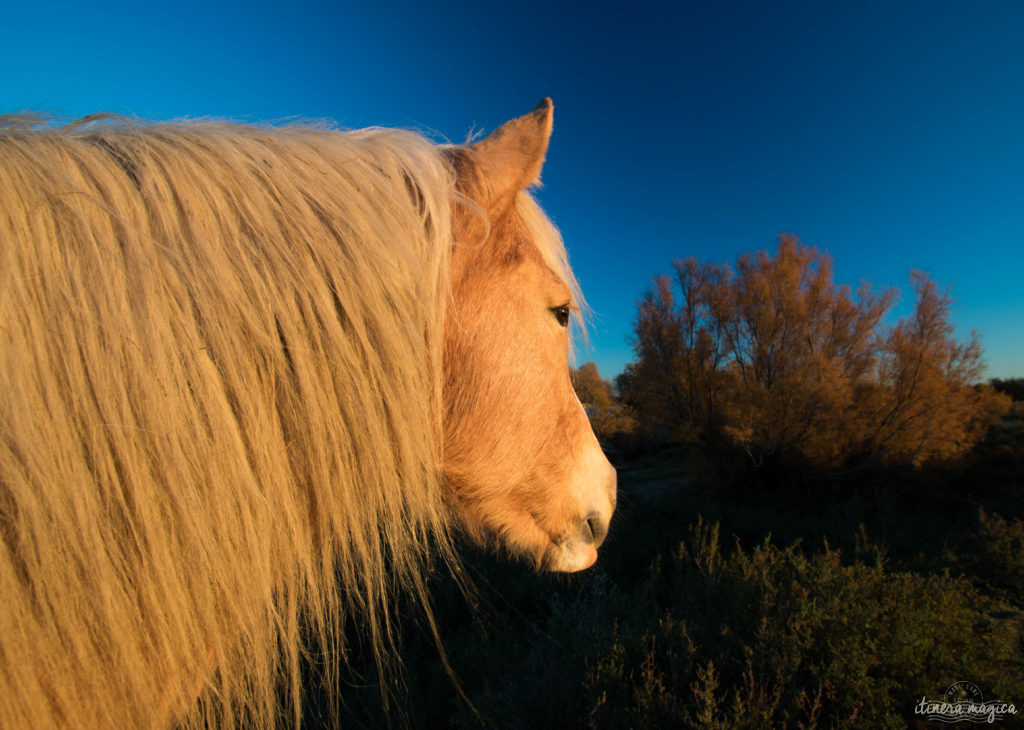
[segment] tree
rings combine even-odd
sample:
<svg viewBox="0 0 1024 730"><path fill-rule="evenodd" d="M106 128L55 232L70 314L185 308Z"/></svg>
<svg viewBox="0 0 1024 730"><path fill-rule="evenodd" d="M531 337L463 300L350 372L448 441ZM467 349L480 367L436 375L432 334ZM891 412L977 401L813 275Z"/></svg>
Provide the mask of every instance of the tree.
<svg viewBox="0 0 1024 730"><path fill-rule="evenodd" d="M625 399L643 410L645 430L647 437L686 440L692 430L691 418L685 408L686 399L679 379L682 348L680 321L675 311L675 300L670 279L662 276L655 279L653 288L645 293L638 305L637 317L634 323L636 362L627 368L619 383L620 393Z"/></svg>
<svg viewBox="0 0 1024 730"><path fill-rule="evenodd" d="M996 390L1010 396L1013 401L1024 401L1024 378L1016 377L1007 379L993 378L990 382L991 386Z"/></svg>
<svg viewBox="0 0 1024 730"><path fill-rule="evenodd" d="M915 312L884 333L877 364L877 389L872 403L867 405L872 430L866 445L869 450L886 454L889 460L905 460L918 465L927 461L949 458L965 452L983 435L983 395L972 387L983 371L981 347L976 332L964 343L953 337L954 325L948 321L953 298L948 290L943 292L922 272L913 271L910 276L916 295Z"/></svg>
<svg viewBox="0 0 1024 730"><path fill-rule="evenodd" d="M688 260L674 263L676 282L660 276L639 303L634 324L636 360L619 379L621 396L637 409L644 432L665 434L670 438L743 448L755 465L804 462L819 468L835 468L856 460L906 461L917 464L958 455L980 436L980 395L969 386L981 373L981 349L975 336L963 344L954 338L949 316L952 299L921 273L911 273L916 295L915 314L886 329L880 323L897 298L894 289L876 292L863 283L854 297L849 287L833 284L831 259L825 254L804 246L793 236L783 235L774 255L762 252L741 256L735 268Z"/></svg>
<svg viewBox="0 0 1024 730"><path fill-rule="evenodd" d="M610 446L612 441L624 435L632 434L636 429L636 420L633 411L619 403L613 394L610 382L603 380L595 363L589 362L572 371L573 384L578 398L585 408L596 436L606 447Z"/></svg>
<svg viewBox="0 0 1024 730"><path fill-rule="evenodd" d="M699 263L693 258L674 263L680 294L678 309L671 278L660 276L638 304L638 313L634 325L634 347L638 357L620 377L619 386L623 399L642 408L647 415L644 424L648 434L683 441L712 437L722 419L719 391L725 386L728 378L721 368L727 352L721 323L710 316L713 299L719 285L730 274L727 267Z"/></svg>
<svg viewBox="0 0 1024 730"><path fill-rule="evenodd" d="M578 398L583 405L604 408L611 406L614 402L609 382L601 378L597 365L592 362L587 362L572 371L572 382Z"/></svg>
<svg viewBox="0 0 1024 730"><path fill-rule="evenodd" d="M736 384L732 422L727 427L731 440L744 446L756 462L797 453L818 466L839 463L848 451L848 426L852 418L854 384L869 371L875 347L874 330L896 297L892 290L875 295L867 285L862 285L854 302L848 288L833 285L831 260L827 255L801 245L794 236L781 236L776 256L763 252L740 257L735 275L723 283L712 314L724 331Z"/></svg>

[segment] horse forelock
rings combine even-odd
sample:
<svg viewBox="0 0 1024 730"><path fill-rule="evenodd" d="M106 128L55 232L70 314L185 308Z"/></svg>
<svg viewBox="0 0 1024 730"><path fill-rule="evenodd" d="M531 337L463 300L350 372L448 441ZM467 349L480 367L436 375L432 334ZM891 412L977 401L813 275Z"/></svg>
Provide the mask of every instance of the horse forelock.
<svg viewBox="0 0 1024 730"><path fill-rule="evenodd" d="M0 440L0 656L0 725L143 726L176 722L274 725L283 704L298 720L299 666L305 635L314 636L332 678L343 641L343 616L358 612L381 662L388 656L394 589L405 588L425 601L424 562L430 546L452 560L438 470L441 435L441 360L455 191L452 159L417 134L391 130L339 132L299 127L273 129L213 123L156 125L112 123L43 130L22 121L0 131ZM533 201L520 203L552 268L568 263Z"/></svg>
<svg viewBox="0 0 1024 730"><path fill-rule="evenodd" d="M558 229L528 191L522 191L516 200L516 212L529 234L531 240L535 244L548 268L557 275L570 291L573 305L572 318L579 334L585 342L587 335L586 321L589 313L589 309L578 280L570 265L568 252ZM573 338L570 338L570 356L572 356Z"/></svg>

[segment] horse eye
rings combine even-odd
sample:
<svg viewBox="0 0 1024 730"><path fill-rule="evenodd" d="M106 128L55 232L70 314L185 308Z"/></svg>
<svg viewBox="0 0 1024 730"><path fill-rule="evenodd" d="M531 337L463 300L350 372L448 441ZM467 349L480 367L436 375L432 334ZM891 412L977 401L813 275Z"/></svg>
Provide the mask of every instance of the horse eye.
<svg viewBox="0 0 1024 730"><path fill-rule="evenodd" d="M570 314L570 308L567 304L562 306L556 307L551 310L562 327L567 327L568 325Z"/></svg>

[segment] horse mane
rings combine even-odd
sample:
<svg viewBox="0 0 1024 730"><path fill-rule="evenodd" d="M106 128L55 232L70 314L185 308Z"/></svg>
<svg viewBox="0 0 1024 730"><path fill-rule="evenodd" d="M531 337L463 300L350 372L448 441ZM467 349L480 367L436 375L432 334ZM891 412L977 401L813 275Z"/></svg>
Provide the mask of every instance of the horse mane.
<svg viewBox="0 0 1024 730"><path fill-rule="evenodd" d="M408 591L427 607L426 578L434 561L455 564L441 476L441 349L452 237L453 171L439 148L411 131L373 129L343 132L305 127L266 128L215 123L146 124L114 120L56 126L19 117L0 130L0 606L0 726L66 727L273 726L284 716L300 722L300 662L323 664L325 681L336 682L344 658L343 623L356 619L379 659L392 647L395 597Z"/></svg>

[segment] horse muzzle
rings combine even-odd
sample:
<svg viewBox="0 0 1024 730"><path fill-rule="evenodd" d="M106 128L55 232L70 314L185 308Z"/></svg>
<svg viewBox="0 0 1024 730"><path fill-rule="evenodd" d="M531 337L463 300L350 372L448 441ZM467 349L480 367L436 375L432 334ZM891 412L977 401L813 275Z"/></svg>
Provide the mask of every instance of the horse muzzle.
<svg viewBox="0 0 1024 730"><path fill-rule="evenodd" d="M596 458L589 453L590 468L584 472L588 477L584 503L588 507L578 522L575 532L566 539L551 545L542 558L541 567L545 570L560 572L576 572L590 567L597 561L597 548L605 541L617 499L617 476L615 470L598 448Z"/></svg>

